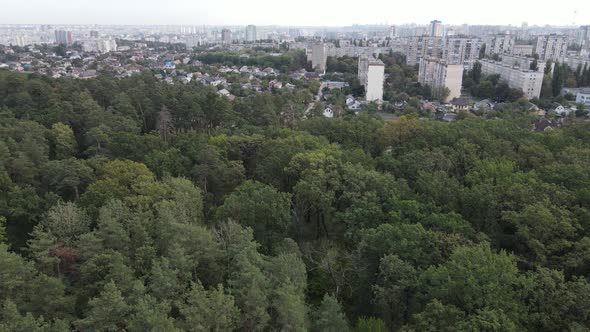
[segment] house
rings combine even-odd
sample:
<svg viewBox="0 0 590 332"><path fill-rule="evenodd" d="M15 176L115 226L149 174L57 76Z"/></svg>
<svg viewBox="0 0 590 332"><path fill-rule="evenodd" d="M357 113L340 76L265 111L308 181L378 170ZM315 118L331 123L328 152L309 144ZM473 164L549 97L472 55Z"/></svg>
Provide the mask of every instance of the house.
<svg viewBox="0 0 590 332"><path fill-rule="evenodd" d="M295 80L299 80L305 77L305 73L299 72L295 72L289 75L290 78Z"/></svg>
<svg viewBox="0 0 590 332"><path fill-rule="evenodd" d="M568 108L563 107L565 106L559 105L558 106L551 110L549 111L556 114L559 116L567 116L575 110Z"/></svg>
<svg viewBox="0 0 590 332"><path fill-rule="evenodd" d="M347 105L348 106L352 105L355 101L355 98L351 95L347 95L345 101Z"/></svg>
<svg viewBox="0 0 590 332"><path fill-rule="evenodd" d="M304 75L306 79L320 80L319 79L320 77L318 73L314 72L306 72Z"/></svg>
<svg viewBox="0 0 590 332"><path fill-rule="evenodd" d="M361 107L362 105L359 101L355 101L353 104L349 105L348 104L348 108L356 113L357 112L361 111Z"/></svg>
<svg viewBox="0 0 590 332"><path fill-rule="evenodd" d="M473 105L472 101L468 98L462 97L458 97L460 98L453 98L450 102L452 110L456 112L459 111L468 111L471 107Z"/></svg>
<svg viewBox="0 0 590 332"><path fill-rule="evenodd" d="M347 95L345 101L348 108L353 111L357 112L361 110L361 103L355 99L352 95Z"/></svg>
<svg viewBox="0 0 590 332"><path fill-rule="evenodd" d="M234 101L236 97L230 93L227 89L222 89L217 92L218 94L227 98L231 101Z"/></svg>
<svg viewBox="0 0 590 332"><path fill-rule="evenodd" d="M327 118L333 118L334 116L334 112L328 107L326 108L325 108L323 112L323 116Z"/></svg>
<svg viewBox="0 0 590 332"><path fill-rule="evenodd" d="M212 80L210 83L210 85L215 87L221 84L221 85L225 85L227 84L227 80L223 78L219 78L219 79Z"/></svg>
<svg viewBox="0 0 590 332"><path fill-rule="evenodd" d="M495 105L494 105L493 101L492 103L489 99L484 99L477 102L473 105L473 109L476 110L478 110L482 108L493 109Z"/></svg>
<svg viewBox="0 0 590 332"><path fill-rule="evenodd" d="M80 74L80 78L84 79L95 78L97 77L97 71L95 70L86 70Z"/></svg>
<svg viewBox="0 0 590 332"><path fill-rule="evenodd" d="M273 80L269 82L269 88L272 89L281 89L283 85L282 82L275 80Z"/></svg>
<svg viewBox="0 0 590 332"><path fill-rule="evenodd" d="M173 61L165 61L163 65L163 69L175 69L176 67L176 63Z"/></svg>
<svg viewBox="0 0 590 332"><path fill-rule="evenodd" d="M538 106L533 103L532 103L529 101L522 107L529 111L539 112L538 111L540 110Z"/></svg>
<svg viewBox="0 0 590 332"><path fill-rule="evenodd" d="M421 105L421 109L424 111L430 112L434 112L436 111L436 107L434 103L433 102L423 101Z"/></svg>
<svg viewBox="0 0 590 332"><path fill-rule="evenodd" d="M442 118L442 121L448 122L452 122L456 120L457 116L457 114L455 113L449 113L451 112L444 114Z"/></svg>
<svg viewBox="0 0 590 332"><path fill-rule="evenodd" d="M219 90L217 93L222 96L226 96L226 97L230 95L230 92L226 89L222 89L223 90Z"/></svg>
<svg viewBox="0 0 590 332"><path fill-rule="evenodd" d="M323 83L324 87L330 90L335 89L340 89L340 90L345 87L348 87L348 83L346 82L331 81L327 81Z"/></svg>

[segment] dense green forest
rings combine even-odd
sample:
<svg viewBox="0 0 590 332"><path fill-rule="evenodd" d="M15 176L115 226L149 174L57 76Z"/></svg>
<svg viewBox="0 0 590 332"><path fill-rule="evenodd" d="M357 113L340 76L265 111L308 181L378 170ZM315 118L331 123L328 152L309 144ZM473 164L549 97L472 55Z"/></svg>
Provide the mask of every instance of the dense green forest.
<svg viewBox="0 0 590 332"><path fill-rule="evenodd" d="M590 328L590 126L583 122L539 134L531 130L533 118L517 101L487 117L460 117L460 121L445 123L408 116L388 123L370 114L346 115L340 118L305 117L300 110L310 100L300 100L297 90L261 93L230 102L210 88L195 83L170 85L156 81L150 73L119 80L104 76L91 80L59 79L0 71L0 331L480 331L583 331Z"/></svg>

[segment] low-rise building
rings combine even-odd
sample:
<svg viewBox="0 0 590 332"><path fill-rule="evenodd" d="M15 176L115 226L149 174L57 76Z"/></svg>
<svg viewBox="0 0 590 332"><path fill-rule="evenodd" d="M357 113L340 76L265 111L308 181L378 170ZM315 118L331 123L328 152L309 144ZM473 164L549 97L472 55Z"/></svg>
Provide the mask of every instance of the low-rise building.
<svg viewBox="0 0 590 332"><path fill-rule="evenodd" d="M453 98L450 102L450 103L452 110L456 112L461 111L468 111L473 105L473 103L470 98L462 97L458 97L460 98Z"/></svg>
<svg viewBox="0 0 590 332"><path fill-rule="evenodd" d="M590 88L586 88L586 89L580 89L576 95L576 102L578 103L582 103L588 108L590 108Z"/></svg>

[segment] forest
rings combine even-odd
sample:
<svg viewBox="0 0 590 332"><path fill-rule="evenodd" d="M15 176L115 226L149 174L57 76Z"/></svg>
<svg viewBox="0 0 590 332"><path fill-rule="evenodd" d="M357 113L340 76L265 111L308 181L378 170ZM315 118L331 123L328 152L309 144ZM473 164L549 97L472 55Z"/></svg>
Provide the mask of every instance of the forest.
<svg viewBox="0 0 590 332"><path fill-rule="evenodd" d="M308 102L297 90L266 92L229 101L212 88L195 83L170 85L156 80L150 72L120 80L106 76L84 80L0 71L0 331L583 331L590 329L590 124L581 120L543 133L531 130L535 115L526 112L522 101L510 103L491 117L464 116L451 123L422 119L410 114L388 122L368 112L331 119L304 115L302 110Z"/></svg>

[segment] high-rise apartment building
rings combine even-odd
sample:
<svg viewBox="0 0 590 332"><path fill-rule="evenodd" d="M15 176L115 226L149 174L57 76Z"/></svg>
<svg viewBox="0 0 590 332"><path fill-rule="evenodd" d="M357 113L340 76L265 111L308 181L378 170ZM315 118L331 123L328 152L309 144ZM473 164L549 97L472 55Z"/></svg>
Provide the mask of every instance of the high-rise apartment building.
<svg viewBox="0 0 590 332"><path fill-rule="evenodd" d="M189 35L184 38L186 47L188 48L192 48L197 47L203 44L203 41L201 36L197 35Z"/></svg>
<svg viewBox="0 0 590 332"><path fill-rule="evenodd" d="M26 41L24 36L19 34L14 36L13 37L10 44L16 46L23 47L26 45Z"/></svg>
<svg viewBox="0 0 590 332"><path fill-rule="evenodd" d="M322 42L313 42L311 49L311 56L312 68L319 73L324 74L326 70L327 58L327 52L325 44Z"/></svg>
<svg viewBox="0 0 590 332"><path fill-rule="evenodd" d="M384 68L385 68L383 61L364 55L359 56L358 71L358 75L361 85L365 87L365 99L368 101L382 102L383 98Z"/></svg>
<svg viewBox="0 0 590 332"><path fill-rule="evenodd" d="M587 45L590 41L590 25L583 25L585 26L580 26L577 33L576 40L579 46L580 45Z"/></svg>
<svg viewBox="0 0 590 332"><path fill-rule="evenodd" d="M479 38L461 37L446 37L444 43L442 57L448 64L462 64L466 68L471 68L478 58L481 45L481 41Z"/></svg>
<svg viewBox="0 0 590 332"><path fill-rule="evenodd" d="M434 20L430 22L430 30L429 35L432 37L442 37L443 35L442 22L437 20Z"/></svg>
<svg viewBox="0 0 590 332"><path fill-rule="evenodd" d="M495 54L510 54L515 43L515 38L513 35L503 34L495 34L484 37L485 49L485 54L489 56Z"/></svg>
<svg viewBox="0 0 590 332"><path fill-rule="evenodd" d="M432 57L425 57L420 60L419 73L419 81L422 85L426 85L430 86L434 95L441 94L442 89L446 87L449 91L449 93L443 101L447 102L455 98L460 98L463 73L463 64L449 64L445 61L441 59Z"/></svg>
<svg viewBox="0 0 590 332"><path fill-rule="evenodd" d="M225 44L231 44L232 40L232 37L231 30L227 29L222 29L221 35L222 43Z"/></svg>
<svg viewBox="0 0 590 332"><path fill-rule="evenodd" d="M245 40L250 42L258 40L257 39L257 33L256 26L254 25L249 25L246 27L245 36Z"/></svg>
<svg viewBox="0 0 590 332"><path fill-rule="evenodd" d="M113 39L89 39L81 42L82 48L85 52L97 52L106 53L117 50L117 42Z"/></svg>
<svg viewBox="0 0 590 332"><path fill-rule="evenodd" d="M292 38L297 38L302 36L302 34L301 29L295 28L290 28L288 32L289 36Z"/></svg>
<svg viewBox="0 0 590 332"><path fill-rule="evenodd" d="M406 56L406 63L409 65L414 65L418 64L421 58L428 56L437 57L441 57L442 55L443 40L442 37L416 36L412 37L408 37L405 41L405 43L402 47Z"/></svg>
<svg viewBox="0 0 590 332"><path fill-rule="evenodd" d="M515 45L517 44L513 45L511 54L517 56L532 56L534 52L534 45Z"/></svg>
<svg viewBox="0 0 590 332"><path fill-rule="evenodd" d="M530 70L530 65L529 61L533 59L515 59L515 57L503 56L503 62L498 62L485 59L481 61L482 67L482 73L486 75L499 75L502 80L506 81L511 88L519 89L523 91L524 95L528 98L539 98L540 96L544 73L544 64L542 61L538 61L539 70Z"/></svg>
<svg viewBox="0 0 590 332"><path fill-rule="evenodd" d="M73 40L72 33L71 31L59 30L55 30L55 41L57 44L61 44L69 46L73 44Z"/></svg>
<svg viewBox="0 0 590 332"><path fill-rule="evenodd" d="M550 34L552 35L538 36L536 45L535 49L535 53L539 55L539 59L543 61L549 60L554 61L558 61L562 57L566 56L567 54L568 36L563 35Z"/></svg>
<svg viewBox="0 0 590 332"><path fill-rule="evenodd" d="M397 37L397 34L396 27L392 25L391 27L390 25L389 32L389 38L393 39L393 38Z"/></svg>

